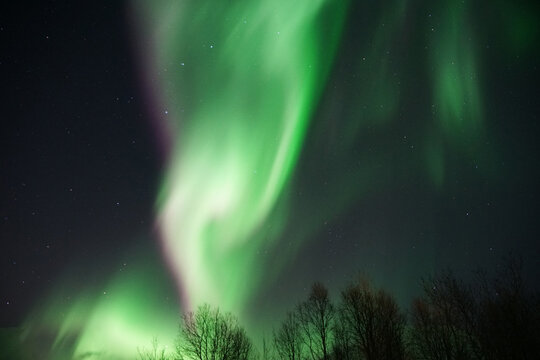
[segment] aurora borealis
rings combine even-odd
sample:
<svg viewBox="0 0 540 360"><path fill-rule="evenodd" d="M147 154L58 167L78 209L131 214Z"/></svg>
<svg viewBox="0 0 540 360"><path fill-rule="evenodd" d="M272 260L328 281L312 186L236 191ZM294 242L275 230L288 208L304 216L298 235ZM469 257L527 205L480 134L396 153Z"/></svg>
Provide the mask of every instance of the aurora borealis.
<svg viewBox="0 0 540 360"><path fill-rule="evenodd" d="M333 0L213 1L134 0L112 5L95 4L81 10L49 4L25 18L23 9L13 10L13 19L28 19L17 24L3 19L2 35L12 39L1 63L11 90L4 90L8 118L14 119L2 136L6 171L2 235L10 244L3 266L6 286L2 298L3 327L17 327L16 343L31 357L38 352L49 358L130 359L155 336L172 348L180 313L206 302L236 314L253 334L267 333L285 310L305 295L310 283L319 279L334 291L358 271L365 271L406 305L417 292L417 278L450 265L460 272L491 264L510 251L523 254L532 278L539 273L536 215L539 203L537 157L539 11L535 3L494 1L487 7L475 2L448 0L438 2L399 0L354 2Z"/></svg>
<svg viewBox="0 0 540 360"><path fill-rule="evenodd" d="M153 34L156 58L153 67L164 70L155 76L160 80L167 112L165 119L172 145L168 168L158 202L158 218L165 254L183 289L189 305L207 302L238 312L245 306L262 269L258 268L256 256L262 247L270 247L278 237L285 220L285 212L271 212L282 195L298 158L314 107L325 82L341 30L346 4L306 1L290 4L287 0L281 4L274 2L236 6L209 4L153 3L147 13L155 12L150 27L159 29ZM320 36L318 30L323 21L323 9L326 34Z"/></svg>

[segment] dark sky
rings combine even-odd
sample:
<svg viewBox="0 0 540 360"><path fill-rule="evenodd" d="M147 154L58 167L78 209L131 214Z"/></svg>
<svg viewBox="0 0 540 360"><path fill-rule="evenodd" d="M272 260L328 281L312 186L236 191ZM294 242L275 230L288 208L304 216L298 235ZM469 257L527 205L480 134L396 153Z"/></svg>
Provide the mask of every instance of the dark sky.
<svg viewBox="0 0 540 360"><path fill-rule="evenodd" d="M1 165L1 218L0 236L2 240L1 271L1 325L14 325L21 321L31 305L48 289L66 265L82 258L99 259L95 266L101 266L117 256L134 235L150 227L160 165L144 110L144 101L141 97L124 2L98 3L73 3L52 1L33 6L11 2L3 4L0 17L2 98Z"/></svg>
<svg viewBox="0 0 540 360"><path fill-rule="evenodd" d="M501 2L492 8L471 6L472 29L477 35L477 66L482 75L483 114L488 128L480 151L461 149L464 144L441 140L445 161L444 183L435 186L425 173L422 154L429 152L430 140L440 135L425 126L430 115L430 91L425 88L430 79L423 71L433 65L424 51L426 39L419 35L428 24L429 5L412 5L405 20L403 37L393 43L390 70L401 75L400 100L392 123L367 125L359 130L350 125L353 115L378 117L362 103L376 104L379 77L376 72L358 73L365 43L376 47L367 30L377 26L379 8L374 5L351 5L330 78L313 117L291 186L291 217L299 226L285 228L286 237L310 236L295 261L284 269L289 278L260 293L255 303L263 305L274 300L288 305L289 294L296 294L316 278L337 288L356 271L363 270L404 298L413 293L413 279L447 265L464 272L479 266L492 266L511 251L524 257L529 278L539 277L540 265L539 225L539 90L537 6L519 2L520 12L532 12L533 30L512 29L514 17L505 25L497 15L505 5ZM155 200L163 167L148 114L149 102L142 88L141 70L127 6L122 1L69 3L43 1L36 6L9 2L0 9L0 69L2 82L0 202L1 275L0 326L16 326L69 266L102 268L104 273L120 259L138 235L152 233ZM343 140L350 131L361 134L352 141ZM278 299L268 297L266 293L279 289ZM153 241L146 243L149 252L157 252ZM348 195L342 196L341 189L349 189Z"/></svg>

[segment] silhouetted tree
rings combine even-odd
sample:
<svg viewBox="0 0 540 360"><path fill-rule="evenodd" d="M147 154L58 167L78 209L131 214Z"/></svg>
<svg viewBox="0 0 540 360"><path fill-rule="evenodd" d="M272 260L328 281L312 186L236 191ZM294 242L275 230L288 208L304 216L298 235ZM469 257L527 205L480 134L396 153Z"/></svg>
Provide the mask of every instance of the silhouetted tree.
<svg viewBox="0 0 540 360"><path fill-rule="evenodd" d="M367 280L362 280L349 286L342 294L342 302L340 307L341 317L345 329L349 334L354 350L360 357L369 360L396 360L403 359L405 354L403 339L403 333L406 320L393 297L384 291L372 289Z"/></svg>
<svg viewBox="0 0 540 360"><path fill-rule="evenodd" d="M237 319L229 313L223 314L217 309L211 309L209 305L202 305L195 313L191 312L184 315L182 321L177 347L177 355L181 358L187 357L191 359L208 360L245 360L249 358L252 352L252 345L243 328L239 326Z"/></svg>
<svg viewBox="0 0 540 360"><path fill-rule="evenodd" d="M321 283L317 282L312 285L309 298L297 307L298 316L303 335L302 337L312 360L317 360L321 359L328 360L329 356L335 311L334 307L329 298L327 289Z"/></svg>
<svg viewBox="0 0 540 360"><path fill-rule="evenodd" d="M412 312L412 325L410 335L412 347L418 359L441 359L445 360L464 359L480 360L515 359L540 359L540 309L537 295L527 288L522 277L521 263L519 259L511 258L502 265L494 278L490 279L482 270L476 280L470 286L457 279L449 270L423 281L424 296L414 302Z"/></svg>
<svg viewBox="0 0 540 360"><path fill-rule="evenodd" d="M406 319L393 297L381 289L374 289L367 280L362 279L349 285L341 294L341 301L336 311L331 301L327 289L320 283L313 284L308 299L298 305L293 312L289 312L282 323L272 334L272 348L263 337L262 351L256 354L251 342L235 317L204 305L182 317L175 356L167 353L154 338L151 349L138 349L138 360L196 359L201 360L247 360L251 358L299 360L403 360L407 359L430 360L540 360L540 295L528 287L523 276L521 260L510 257L499 269L494 277L488 277L485 272L479 271L476 280L466 283L457 278L450 270L422 280L423 294L413 302L406 346L404 340Z"/></svg>
<svg viewBox="0 0 540 360"><path fill-rule="evenodd" d="M412 318L411 343L417 356L422 359L438 359L442 360L465 359L481 359L481 353L476 336L477 305L471 289L456 278L449 270L434 277L422 280L424 297L413 302Z"/></svg>
<svg viewBox="0 0 540 360"><path fill-rule="evenodd" d="M281 325L276 332L274 330L273 337L274 343L277 354L280 359L299 360L303 359L303 339L297 312L289 312Z"/></svg>

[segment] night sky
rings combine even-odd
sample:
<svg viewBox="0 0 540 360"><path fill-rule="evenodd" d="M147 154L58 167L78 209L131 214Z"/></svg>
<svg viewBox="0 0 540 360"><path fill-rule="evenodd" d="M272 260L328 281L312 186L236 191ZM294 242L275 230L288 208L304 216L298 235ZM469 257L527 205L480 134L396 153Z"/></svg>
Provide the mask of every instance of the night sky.
<svg viewBox="0 0 540 360"><path fill-rule="evenodd" d="M79 351L95 351L96 330L118 325L124 329L122 355L154 336L153 329L176 329L173 315L206 301L234 312L252 329L259 331L302 298L313 281L322 280L335 295L360 270L394 294L405 308L419 291L419 278L449 266L465 278L478 266L491 269L510 252L524 258L526 276L540 288L539 203L539 69L540 11L536 2L408 1L311 1L209 2L155 1L68 3L44 1L37 5L5 3L0 10L2 102L0 223L1 257L0 327L19 327L71 336L66 343Z"/></svg>

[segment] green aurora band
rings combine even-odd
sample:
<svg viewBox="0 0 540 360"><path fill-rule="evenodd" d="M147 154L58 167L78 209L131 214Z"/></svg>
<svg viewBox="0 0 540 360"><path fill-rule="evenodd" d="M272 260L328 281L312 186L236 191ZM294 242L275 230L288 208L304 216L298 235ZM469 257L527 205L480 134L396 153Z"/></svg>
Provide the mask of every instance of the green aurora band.
<svg viewBox="0 0 540 360"><path fill-rule="evenodd" d="M346 10L346 2L320 0L282 1L265 2L180 2L160 1L141 4L151 16L149 21L155 46L154 70L161 69L158 73L167 114L163 114L172 137L169 165L158 201L158 222L162 233L164 253L177 277L188 308L206 302L240 314L256 289L256 284L262 272L257 256L262 247L277 239L287 215L285 211L272 212L284 192L298 158L311 117L316 107L337 47Z"/></svg>
<svg viewBox="0 0 540 360"><path fill-rule="evenodd" d="M336 148L336 159L361 163L361 168L328 184L328 195L309 204L322 209L318 219L300 219L288 196L294 186L293 177L310 123L323 99L334 90L325 88L340 44L349 2L336 0L204 1L141 0L132 2L140 24L141 38L148 41L146 73L152 82L158 120L167 149L167 167L156 204L157 220L163 252L177 285L173 290L160 262L146 260L144 252L138 251L126 268L121 268L104 283L86 285L84 292L77 291L79 279L61 280L48 299L30 313L21 333L21 353L47 359L130 359L156 335L164 346L174 345L179 312L206 302L238 314L243 322L253 322L244 312L258 292L261 279L276 278L310 234L315 233L322 218L331 218L359 199L365 188L385 185L377 163L386 162L386 168L400 167L402 162L424 171L436 189L445 188L446 156L452 152L481 161L487 155L481 145L485 136L479 61L469 13L462 1L446 0L433 7L433 17L420 25L433 28L426 39L426 76L431 84L430 118L416 136L422 152L395 160L391 157L373 160L367 152L354 158L350 146L369 127L380 127L382 133L397 120L404 98L398 78L406 78L407 68L392 62L391 53L405 27L409 4L406 0L395 0L382 4L377 27L365 29L368 42L357 45L365 55L352 60L357 76L350 87L335 91L337 101L348 105L342 129L344 141ZM538 29L533 20L512 31L522 13L504 12L511 52L522 51L533 43ZM260 262L257 254L282 246L284 234L294 217L300 232L272 264ZM529 42L514 34L516 30L528 34Z"/></svg>

